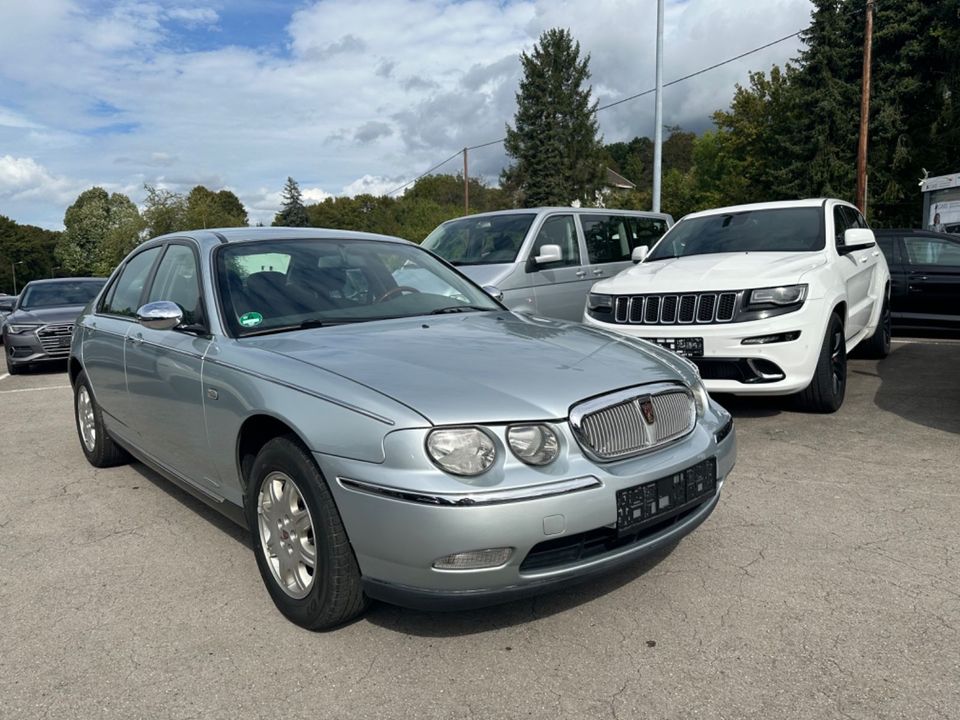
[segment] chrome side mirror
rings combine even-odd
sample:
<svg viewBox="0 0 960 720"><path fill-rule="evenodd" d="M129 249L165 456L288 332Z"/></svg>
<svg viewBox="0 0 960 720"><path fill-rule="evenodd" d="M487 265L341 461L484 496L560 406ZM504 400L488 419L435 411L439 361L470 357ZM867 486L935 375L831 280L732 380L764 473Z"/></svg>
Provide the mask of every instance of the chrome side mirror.
<svg viewBox="0 0 960 720"><path fill-rule="evenodd" d="M533 259L538 265L547 264L563 260L561 246L554 244L546 244L540 247L540 254Z"/></svg>
<svg viewBox="0 0 960 720"><path fill-rule="evenodd" d="M177 304L169 301L154 301L141 306L137 312L137 321L146 328L156 330L170 330L182 324L183 320L183 312Z"/></svg>
<svg viewBox="0 0 960 720"><path fill-rule="evenodd" d="M648 245L641 245L633 249L631 255L631 259L635 264L643 261L647 255L649 250Z"/></svg>
<svg viewBox="0 0 960 720"><path fill-rule="evenodd" d="M504 296L502 291L498 287L490 285L485 285L481 287L486 293L498 302L502 302Z"/></svg>

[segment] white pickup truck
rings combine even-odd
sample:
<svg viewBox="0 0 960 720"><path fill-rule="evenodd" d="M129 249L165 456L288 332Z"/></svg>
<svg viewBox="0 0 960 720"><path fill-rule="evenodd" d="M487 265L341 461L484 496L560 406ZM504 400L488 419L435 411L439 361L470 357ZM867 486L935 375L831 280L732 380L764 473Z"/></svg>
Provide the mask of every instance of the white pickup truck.
<svg viewBox="0 0 960 720"><path fill-rule="evenodd" d="M860 212L852 205L836 199L813 199L727 207L691 214L679 221L651 250L639 246L634 252L635 266L593 286L585 310L584 323L651 341L671 349L695 362L710 393L781 395L797 393L802 408L817 412L836 412L845 395L847 354L859 345L872 357L885 357L890 347L890 276L886 261Z"/></svg>

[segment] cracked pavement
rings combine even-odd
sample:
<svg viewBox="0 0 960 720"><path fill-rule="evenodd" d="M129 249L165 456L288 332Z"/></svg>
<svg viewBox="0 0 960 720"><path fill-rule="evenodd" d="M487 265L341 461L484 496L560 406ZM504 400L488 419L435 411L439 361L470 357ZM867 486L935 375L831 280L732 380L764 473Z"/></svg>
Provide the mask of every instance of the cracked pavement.
<svg viewBox="0 0 960 720"><path fill-rule="evenodd" d="M312 634L287 623L269 601L244 532L140 465L95 471L82 457L73 423L70 391L60 369L0 379L0 488L0 714L8 718L157 718L315 717L346 718L811 718L957 718L960 707L960 343L899 341L885 361L851 360L847 401L839 413L827 417L795 413L786 400L719 398L737 417L739 460L712 518L676 547L599 581L504 606L455 614L422 613L377 604L360 620L330 633Z"/></svg>

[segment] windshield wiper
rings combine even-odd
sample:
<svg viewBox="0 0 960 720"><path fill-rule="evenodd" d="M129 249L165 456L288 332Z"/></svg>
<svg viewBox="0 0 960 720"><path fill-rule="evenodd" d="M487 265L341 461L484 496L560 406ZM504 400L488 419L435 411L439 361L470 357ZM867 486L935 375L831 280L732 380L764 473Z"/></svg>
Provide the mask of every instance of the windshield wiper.
<svg viewBox="0 0 960 720"><path fill-rule="evenodd" d="M457 305L453 306L442 307L433 310L428 313L432 315L437 314L443 314L472 311L488 311L494 308L490 308L472 305Z"/></svg>

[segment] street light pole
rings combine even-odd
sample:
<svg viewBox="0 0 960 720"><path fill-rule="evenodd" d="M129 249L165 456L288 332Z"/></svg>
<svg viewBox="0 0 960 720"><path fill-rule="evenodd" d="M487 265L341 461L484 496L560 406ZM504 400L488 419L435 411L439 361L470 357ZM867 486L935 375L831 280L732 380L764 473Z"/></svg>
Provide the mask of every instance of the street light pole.
<svg viewBox="0 0 960 720"><path fill-rule="evenodd" d="M656 67L655 123L654 156L653 177L652 212L659 212L661 203L662 142L662 75L663 41L664 0L658 0L657 9Z"/></svg>
<svg viewBox="0 0 960 720"><path fill-rule="evenodd" d="M857 168L856 204L863 215L867 215L867 154L871 85L873 17L874 4L873 0L867 0L862 78L861 111L858 149Z"/></svg>
<svg viewBox="0 0 960 720"><path fill-rule="evenodd" d="M22 261L16 262L11 262L11 266L13 278L14 295L18 294L16 274L16 270L15 269L17 265L21 265L26 261Z"/></svg>

